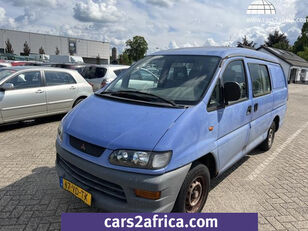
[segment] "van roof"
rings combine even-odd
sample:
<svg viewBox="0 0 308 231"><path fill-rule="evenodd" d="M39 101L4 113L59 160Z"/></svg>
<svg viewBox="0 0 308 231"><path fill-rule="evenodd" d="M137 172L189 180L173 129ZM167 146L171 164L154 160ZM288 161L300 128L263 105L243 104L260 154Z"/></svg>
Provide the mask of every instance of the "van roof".
<svg viewBox="0 0 308 231"><path fill-rule="evenodd" d="M279 63L279 59L271 55L258 51L252 49L242 48L220 47L194 47L192 48L183 48L160 51L154 53L151 55L198 55L217 56L223 58L238 56L253 58L259 59L275 63Z"/></svg>

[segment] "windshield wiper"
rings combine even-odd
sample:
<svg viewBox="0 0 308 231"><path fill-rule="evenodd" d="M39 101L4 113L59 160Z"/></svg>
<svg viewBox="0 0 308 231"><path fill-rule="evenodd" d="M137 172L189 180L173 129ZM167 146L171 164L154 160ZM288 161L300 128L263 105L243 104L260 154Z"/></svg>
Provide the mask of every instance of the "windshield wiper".
<svg viewBox="0 0 308 231"><path fill-rule="evenodd" d="M147 98L155 98L161 101L171 105L175 107L179 107L180 106L170 100L165 99L157 95L149 93L137 91L117 91L113 92L107 91L106 92L102 92L98 94L105 95L137 95L147 96Z"/></svg>

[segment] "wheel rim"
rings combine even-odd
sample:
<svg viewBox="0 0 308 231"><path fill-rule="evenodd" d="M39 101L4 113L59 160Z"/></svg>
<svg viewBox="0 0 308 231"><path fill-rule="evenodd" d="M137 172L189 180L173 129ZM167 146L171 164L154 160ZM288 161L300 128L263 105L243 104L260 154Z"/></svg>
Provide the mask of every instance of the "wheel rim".
<svg viewBox="0 0 308 231"><path fill-rule="evenodd" d="M269 131L268 138L268 146L271 146L273 142L274 134L274 129L271 127Z"/></svg>
<svg viewBox="0 0 308 231"><path fill-rule="evenodd" d="M193 213L199 210L199 209L202 204L203 199L204 201L205 189L205 181L203 177L199 176L192 181L188 189L185 202L185 208L187 213Z"/></svg>

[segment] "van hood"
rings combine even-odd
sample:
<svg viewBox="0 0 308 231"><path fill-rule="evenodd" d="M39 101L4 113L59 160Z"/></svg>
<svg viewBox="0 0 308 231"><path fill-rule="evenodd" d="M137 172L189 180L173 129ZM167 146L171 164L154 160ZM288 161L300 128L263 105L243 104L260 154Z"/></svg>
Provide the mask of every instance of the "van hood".
<svg viewBox="0 0 308 231"><path fill-rule="evenodd" d="M81 103L73 110L69 113L64 122L64 132L72 136L90 143L98 145L111 150L120 149L147 150L152 151L161 138L179 117L184 113L186 109L176 108L169 108L149 106L134 104L122 101L113 100L93 95Z"/></svg>

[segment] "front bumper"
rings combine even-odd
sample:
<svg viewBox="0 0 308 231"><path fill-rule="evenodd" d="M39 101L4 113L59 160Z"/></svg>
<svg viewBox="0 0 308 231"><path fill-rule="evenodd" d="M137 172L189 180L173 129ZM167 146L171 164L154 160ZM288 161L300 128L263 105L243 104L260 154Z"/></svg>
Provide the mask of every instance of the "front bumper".
<svg viewBox="0 0 308 231"><path fill-rule="evenodd" d="M103 209L108 212L171 212L179 191L186 176L190 168L190 164L162 175L150 175L125 172L104 167L98 165L76 156L64 149L57 143L56 145L57 153L56 167L58 175L68 180L84 189L92 194L92 206ZM135 196L134 189L141 189L151 191L161 191L161 198L157 200L152 200L141 198Z"/></svg>

